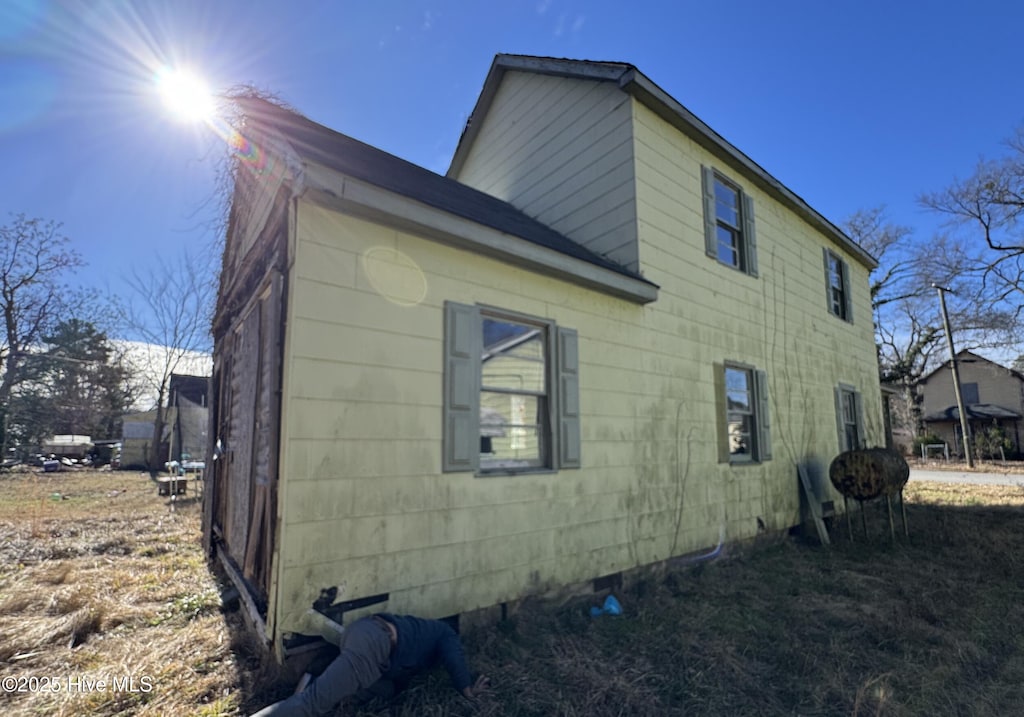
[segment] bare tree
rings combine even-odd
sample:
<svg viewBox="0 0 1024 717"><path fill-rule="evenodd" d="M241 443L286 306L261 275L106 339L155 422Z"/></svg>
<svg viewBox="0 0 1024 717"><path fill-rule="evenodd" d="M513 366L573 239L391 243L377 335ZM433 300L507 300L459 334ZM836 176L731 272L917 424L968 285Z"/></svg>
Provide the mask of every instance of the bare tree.
<svg viewBox="0 0 1024 717"><path fill-rule="evenodd" d="M921 295L920 279L915 246L912 242L912 228L892 223L887 219L884 205L874 208L857 211L842 223L842 228L855 241L878 260L880 266L871 273L871 285L872 311L876 313L884 306Z"/></svg>
<svg viewBox="0 0 1024 717"><path fill-rule="evenodd" d="M163 463L160 447L166 421L166 404L171 376L181 370L196 353L209 353L211 346L210 321L212 313L214 286L211 276L211 261L195 261L186 251L173 262L160 260L144 270L136 268L126 279L132 296L127 300L114 300L126 335L145 344L147 366L140 372L155 398L155 414L153 437L149 448L148 467L154 475Z"/></svg>
<svg viewBox="0 0 1024 717"><path fill-rule="evenodd" d="M16 213L6 225L0 227L0 311L3 315L3 329L0 335L0 413L0 450L5 457L7 453L7 420L12 393L23 378L22 368L29 350L38 345L42 338L62 316L71 315L88 296L65 285L65 277L85 263L79 254L70 247L70 239L61 233L61 223Z"/></svg>
<svg viewBox="0 0 1024 717"><path fill-rule="evenodd" d="M920 202L926 207L947 216L954 227L974 230L958 237L956 250L969 261L967 268L976 281L976 297L988 303L1009 305L1018 315L1024 308L1024 196L1024 125L1006 142L1007 154L997 159L979 161L972 174L965 179L956 179L943 190L922 195Z"/></svg>
<svg viewBox="0 0 1024 717"><path fill-rule="evenodd" d="M903 408L898 422L913 430L921 424L919 383L942 359L940 349L944 344L942 325L933 283L951 287L956 292L949 297L951 315L962 348L1003 347L1014 340L1014 316L1005 307L976 299L982 291L973 257L956 241L947 236L932 237L928 242L915 241L911 228L889 222L883 206L856 212L842 224L847 234L878 259L879 265L871 274L871 295L881 380L899 389Z"/></svg>

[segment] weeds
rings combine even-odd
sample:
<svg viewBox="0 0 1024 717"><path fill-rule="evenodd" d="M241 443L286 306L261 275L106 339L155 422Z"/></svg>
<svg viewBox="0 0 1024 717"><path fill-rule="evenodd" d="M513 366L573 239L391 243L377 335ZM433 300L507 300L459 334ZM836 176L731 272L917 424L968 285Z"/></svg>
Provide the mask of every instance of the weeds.
<svg viewBox="0 0 1024 717"><path fill-rule="evenodd" d="M466 716L742 715L891 716L970 714L984 717L1017 713L1024 702L1024 605L1017 596L1024 581L1024 488L913 483L906 492L911 536L891 544L884 510L867 505L868 541L855 528L853 543L840 522L830 550L788 539L769 539L731 551L733 557L641 579L616 594L626 609L623 616L591 618L587 610L604 596L583 597L559 606L529 600L505 622L470 632L463 639L472 669L490 674L494 687L473 705L451 690L443 670L422 676L392 702L353 706L337 713L361 717ZM134 677L136 689L0 696L4 715L187 715L238 717L288 694L294 683L267 660L234 615L219 612L220 583L210 574L199 546L199 504L186 499L171 513L147 476L81 473L70 477L0 478L0 670L6 676L54 675L95 680Z"/></svg>

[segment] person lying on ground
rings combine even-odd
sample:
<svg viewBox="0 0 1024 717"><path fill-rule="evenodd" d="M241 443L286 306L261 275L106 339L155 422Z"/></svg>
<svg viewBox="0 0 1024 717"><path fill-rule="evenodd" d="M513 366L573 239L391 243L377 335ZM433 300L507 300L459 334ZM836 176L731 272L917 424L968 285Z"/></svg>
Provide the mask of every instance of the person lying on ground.
<svg viewBox="0 0 1024 717"><path fill-rule="evenodd" d="M439 620L424 619L412 616L381 613L357 620L345 628L341 637L339 654L324 671L303 690L256 713L253 717L315 717L329 714L346 698L366 690L375 695L389 696L403 687L411 677L440 663L444 665L456 690L470 700L490 684L484 675L472 681L458 636L450 626Z"/></svg>

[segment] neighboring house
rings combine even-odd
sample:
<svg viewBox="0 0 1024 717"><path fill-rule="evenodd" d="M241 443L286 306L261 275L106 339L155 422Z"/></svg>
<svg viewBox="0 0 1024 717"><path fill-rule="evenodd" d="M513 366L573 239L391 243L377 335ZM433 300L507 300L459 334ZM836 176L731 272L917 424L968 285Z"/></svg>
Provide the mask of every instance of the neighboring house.
<svg viewBox="0 0 1024 717"><path fill-rule="evenodd" d="M205 458L208 447L209 401L209 376L193 376L172 374L169 381L168 398L169 410L167 420L169 427L169 443L168 460L183 462L191 460L201 460Z"/></svg>
<svg viewBox="0 0 1024 717"><path fill-rule="evenodd" d="M962 350L956 355L961 387L961 392L971 434L977 436L992 427L1000 428L1012 444L1008 455L1019 456L1021 452L1020 422L1024 413L1024 375L967 350ZM920 386L923 420L929 433L933 433L947 443L951 451L962 455L962 434L949 360L922 379Z"/></svg>
<svg viewBox="0 0 1024 717"><path fill-rule="evenodd" d="M156 418L156 409L149 411L126 414L122 419L122 430L120 468L127 470L145 470L148 464L149 447L153 441L154 425ZM161 456L169 450L168 443L170 432L170 423L166 421L161 442Z"/></svg>
<svg viewBox="0 0 1024 717"><path fill-rule="evenodd" d="M174 460L181 462L185 453L193 460L205 457L208 447L209 409L208 405L209 377L172 374L169 381L168 404L165 410L164 428L159 453L165 463ZM147 468L149 448L152 442L156 409L150 411L128 414L123 417L121 445L121 467L125 469L141 470Z"/></svg>
<svg viewBox="0 0 1024 717"><path fill-rule="evenodd" d="M204 507L204 538L237 582L258 630L282 655L294 633L314 633L306 614L323 593L353 607L441 616L462 613L601 578L604 585L629 570L730 541L788 528L801 520L797 464L808 469L822 499L836 498L825 476L828 462L843 449L885 441L867 276L876 262L837 228L629 64L498 55L445 178L260 100L239 100L245 119L216 317L211 427L216 450Z"/></svg>
<svg viewBox="0 0 1024 717"><path fill-rule="evenodd" d="M197 351L184 351L155 344L130 341L114 341L116 348L121 353L123 362L128 368L138 384L134 402L131 408L135 410L148 410L155 407L160 383L164 380L167 367L173 363L174 369L182 375L209 376L212 371L212 356L208 353Z"/></svg>

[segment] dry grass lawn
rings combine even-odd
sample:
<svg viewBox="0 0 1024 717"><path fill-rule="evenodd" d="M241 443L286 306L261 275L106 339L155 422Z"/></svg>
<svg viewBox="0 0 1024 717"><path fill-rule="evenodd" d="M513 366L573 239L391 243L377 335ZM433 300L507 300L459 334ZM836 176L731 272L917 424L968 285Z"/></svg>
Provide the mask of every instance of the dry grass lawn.
<svg viewBox="0 0 1024 717"><path fill-rule="evenodd" d="M999 715L1019 714L1024 704L1024 488L913 483L907 489L911 537L890 545L885 516L876 504L867 508L869 540L864 540L855 521L855 542L847 540L845 522L835 526L831 550L800 539L776 537L732 549L715 561L681 566L617 592L626 614L593 619L586 613L596 596L559 605L530 601L508 621L472 632L464 640L472 667L491 675L495 686L474 705L449 690L444 672L430 673L393 701L338 712L361 717L603 715ZM0 693L0 714L9 715L245 715L288 692L290 684L275 681L273 667L260 665L238 627L238 615L220 612L220 585L206 566L198 542L200 508L192 494L172 507L144 474L82 473L0 475L0 679L31 691Z"/></svg>
<svg viewBox="0 0 1024 717"><path fill-rule="evenodd" d="M113 472L43 473L9 473L0 478L0 674L5 678L0 703L2 714L69 715L236 715L238 674L231 633L220 610L220 588L207 568L198 542L200 507L194 494L172 504L158 494L147 474ZM98 680L106 680L107 689L99 689Z"/></svg>

